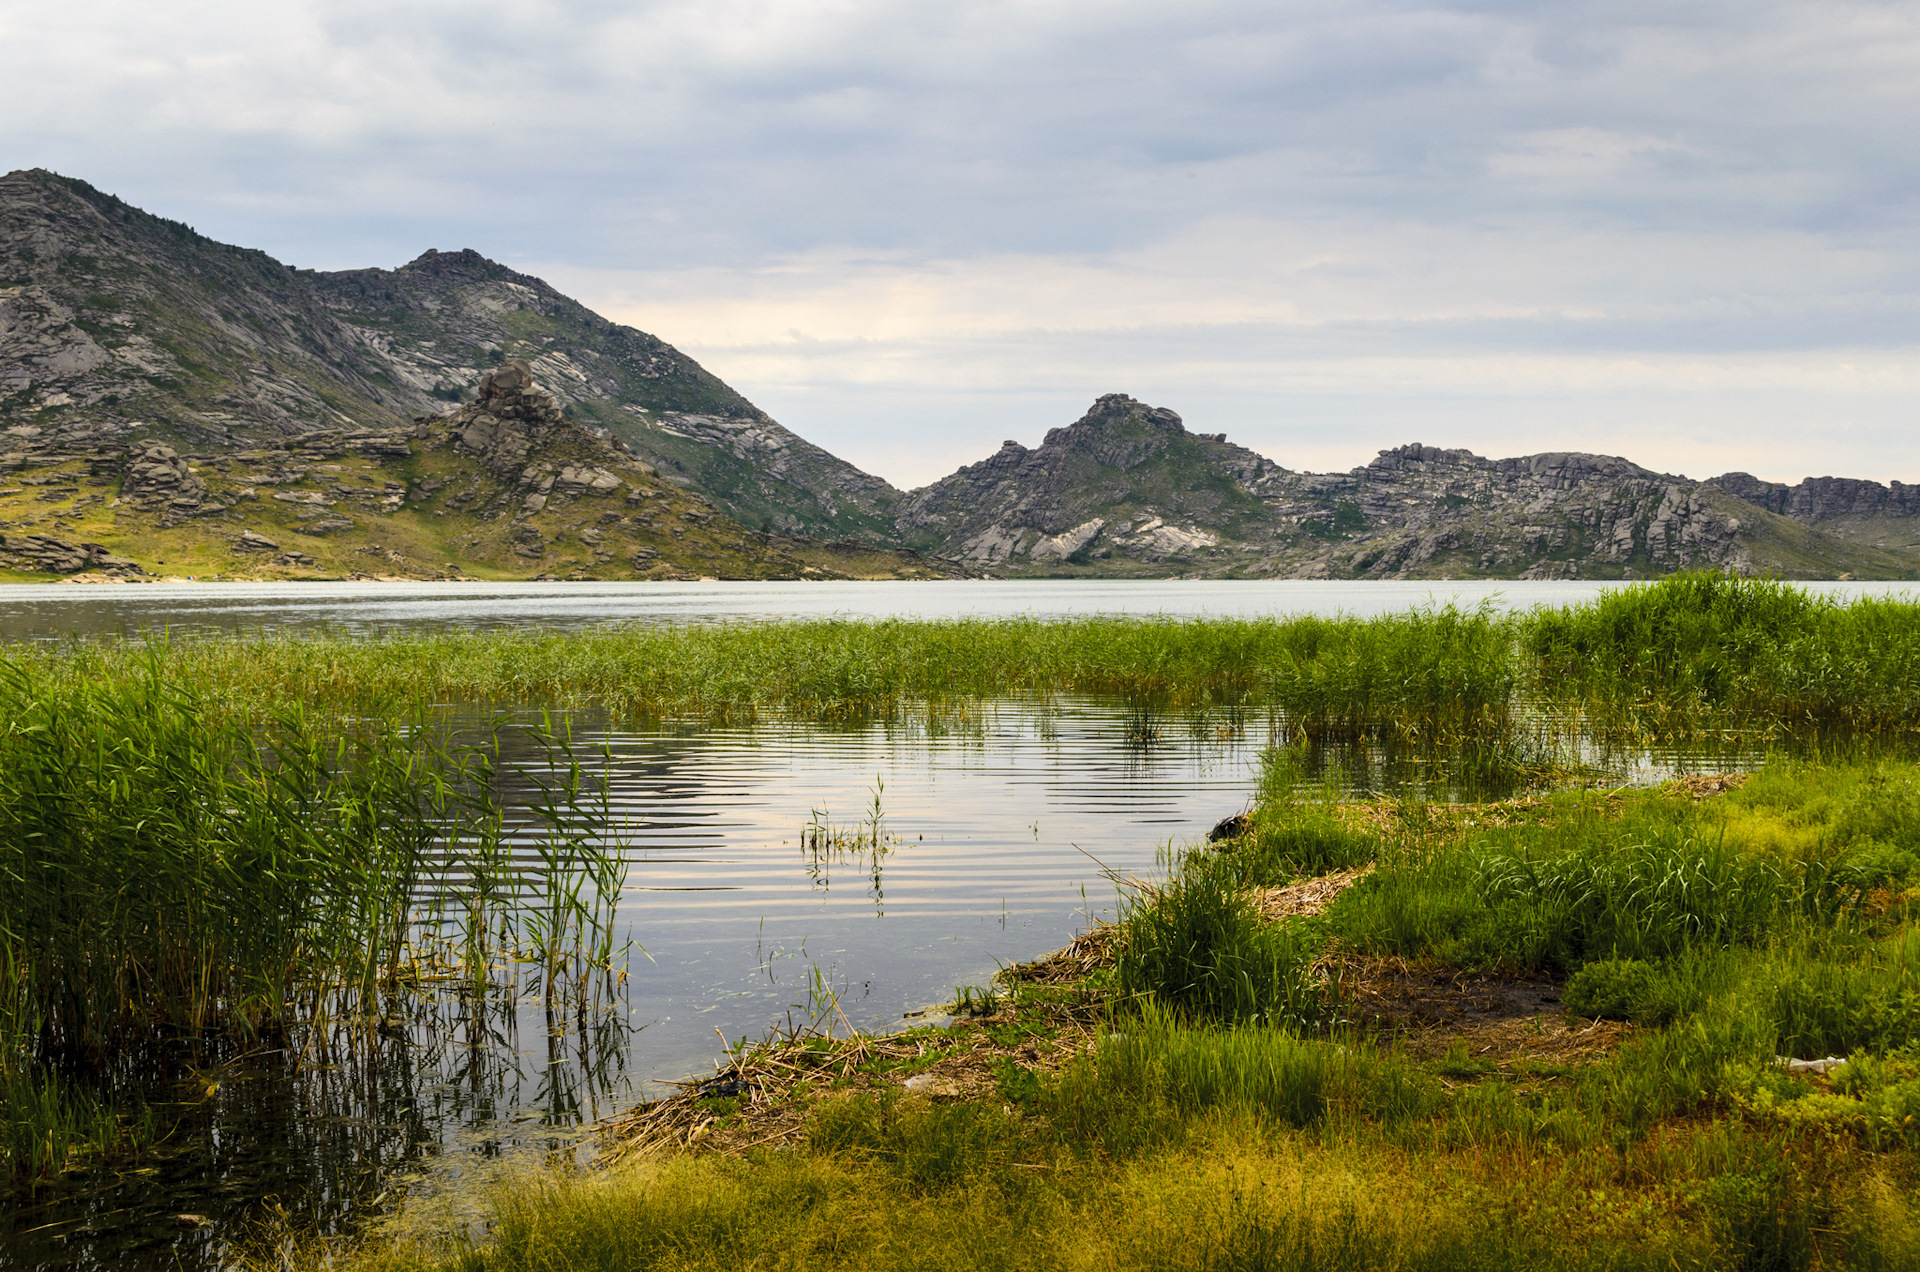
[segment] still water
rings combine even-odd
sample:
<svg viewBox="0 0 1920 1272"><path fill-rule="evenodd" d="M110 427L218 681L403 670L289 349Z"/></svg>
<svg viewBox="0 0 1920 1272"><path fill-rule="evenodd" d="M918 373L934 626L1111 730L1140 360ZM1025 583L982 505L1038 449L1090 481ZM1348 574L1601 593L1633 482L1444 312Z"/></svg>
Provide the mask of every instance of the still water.
<svg viewBox="0 0 1920 1272"><path fill-rule="evenodd" d="M1000 966L1044 955L1116 907L1115 889L1102 870L1148 876L1166 846L1189 842L1251 798L1272 725L1263 715L1174 714L1148 722L1113 700L1075 699L834 726L763 722L747 728L575 717L578 753L603 752L614 817L630 865L618 905L619 939L633 942L625 991L588 1026L554 1037L534 1003L480 1025L475 1046L429 1045L422 1031L328 1066L291 1067L278 1052L239 1058L210 1077L168 1149L128 1171L98 1171L31 1205L13 1207L0 1240L0 1267L215 1267L262 1216L281 1209L301 1228L338 1231L410 1181L445 1189L514 1154L563 1147L594 1119L669 1090L665 1082L711 1072L725 1044L816 1009L829 992L853 1026L883 1031L990 978ZM1378 613L1429 603L1562 604L1596 595L1596 584L1014 583L877 584L197 585L14 588L0 594L0 633L7 639L289 630L371 634L404 630L744 620L805 616ZM804 850L803 830L820 823L875 825L886 851L833 860ZM1621 772L1627 780L1654 780L1684 760L1648 755ZM180 1213L206 1216L204 1227L177 1228ZM1386 784L1392 775L1362 773L1350 782ZM1852 594L1892 589L1834 584Z"/></svg>
<svg viewBox="0 0 1920 1272"><path fill-rule="evenodd" d="M0 588L0 641L43 640L74 636L329 630L357 634L427 630L515 628L574 629L625 622L682 623L836 617L872 618L1055 617L1091 614L1250 617L1304 614L1368 616L1436 603L1524 608L1585 602L1613 585L1594 582L1449 581L1198 581L999 580L995 581L698 583L173 583L106 585L31 585ZM1809 590L1847 597L1898 594L1911 583L1803 583Z"/></svg>

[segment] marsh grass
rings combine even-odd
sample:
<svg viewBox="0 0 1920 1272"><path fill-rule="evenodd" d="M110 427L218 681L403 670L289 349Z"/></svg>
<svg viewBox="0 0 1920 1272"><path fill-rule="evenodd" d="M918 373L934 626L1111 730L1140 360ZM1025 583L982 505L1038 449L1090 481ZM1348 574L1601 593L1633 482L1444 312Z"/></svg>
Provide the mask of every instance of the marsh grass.
<svg viewBox="0 0 1920 1272"><path fill-rule="evenodd" d="M1141 746L1165 737L1170 713L1268 716L1283 738L1337 748L1362 743L1443 757L1461 795L1568 777L1589 744L1632 747L1664 739L1718 742L1905 735L1920 716L1920 605L1905 599L1832 600L1770 581L1688 574L1615 591L1583 605L1518 612L1436 606L1383 616L1176 620L1167 618L844 620L418 635L219 638L171 642L160 653L176 680L201 686L208 704L247 710L284 704L375 714L479 704L603 709L619 714L741 720L772 714L821 721L943 715L1006 699L1042 704L1061 695L1108 695L1128 704L1128 733ZM23 655L45 676L95 682L137 676L146 653L137 645L105 641L38 648Z"/></svg>
<svg viewBox="0 0 1920 1272"><path fill-rule="evenodd" d="M1685 577L1558 611L1431 610L1367 620L815 623L550 634L182 643L153 651L103 645L34 652L20 665L59 694L136 681L149 661L165 683L203 686L199 716L267 727L282 702L388 720L394 708L493 702L744 719L766 712L830 721L1085 693L1118 696L1139 746L1161 745L1173 710L1237 725L1264 712L1298 757L1363 745L1478 755L1489 785L1567 776L1568 739L1632 748L1654 738L1758 740L1875 736L1896 757L1854 764L1776 760L1738 792L1700 804L1668 794L1565 792L1514 824L1476 827L1426 814L1411 796L1387 834L1356 830L1299 771L1269 784L1245 844L1169 862L1165 881L1133 898L1112 940L1115 1013L1092 1050L1051 1071L1015 1065L995 1075L1007 1108L822 1092L802 1148L729 1160L648 1162L599 1178L538 1175L496 1193L493 1227L370 1248L363 1267L1043 1266L1156 1267L1912 1266L1920 1257L1911 1126L1920 1114L1920 989L1906 924L1920 860L1920 793L1898 746L1920 708L1920 608L1906 602L1831 603L1770 583ZM1588 976L1638 1028L1617 1051L1547 1072L1460 1047L1427 1061L1347 1027L1333 967L1354 951L1452 968L1509 968ZM1275 926L1252 911L1247 890L1368 861L1377 868L1321 918ZM488 922L443 964L475 977L509 950L542 948ZM1854 1075L1827 1082L1787 1073L1776 1056L1856 1056ZM349 950L388 992L434 962ZM473 876L514 891L498 836L478 835ZM443 915L489 910L480 884L448 882ZM211 1019L249 1020L235 998L213 997ZM536 959L543 983L571 983L575 971ZM70 1124L88 1136L94 1115L75 1103Z"/></svg>
<svg viewBox="0 0 1920 1272"><path fill-rule="evenodd" d="M1445 737L1499 734L1509 721L1516 671L1510 622L1491 613L1447 608L1377 619L1204 620L1090 618L1074 620L828 621L683 627L631 627L559 634L536 632L399 636L377 639L267 637L172 642L162 656L184 677L221 699L387 709L391 704L500 703L739 718L779 710L814 719L861 718L931 701L1112 694L1134 702L1142 734L1157 730L1153 711L1251 703L1285 712L1295 729L1317 736L1427 735ZM124 676L143 656L136 647L103 642L38 651L48 670L88 680Z"/></svg>
<svg viewBox="0 0 1920 1272"><path fill-rule="evenodd" d="M1322 1015L1324 997L1309 974L1319 943L1295 927L1264 923L1242 884L1233 858L1222 854L1194 854L1178 859L1164 881L1126 901L1117 925L1115 976L1121 994L1193 1021L1271 1020L1306 1027Z"/></svg>
<svg viewBox="0 0 1920 1272"><path fill-rule="evenodd" d="M1533 684L1543 698L1589 713L1589 727L1668 737L1696 736L1736 725L1758 733L1843 734L1910 730L1920 710L1920 606L1905 598L1859 598L1844 602L1773 581L1694 573L1605 594L1595 601L1558 610L1538 609L1525 621L1522 641Z"/></svg>
<svg viewBox="0 0 1920 1272"><path fill-rule="evenodd" d="M533 759L502 765L499 740L454 747L417 721L364 718L339 722L292 708L243 715L210 711L155 650L123 676L96 681L45 675L45 665L0 658L0 1092L8 1100L4 1172L21 1181L45 1178L77 1151L110 1149L142 1127L131 1059L171 1046L181 1055L271 1044L308 1056L393 1024L414 992L439 985L474 994L533 992L581 1017L603 1003L615 979L611 905L622 868L607 835L607 807L562 730L533 728L515 746ZM507 781L533 795L512 834L504 834L498 791Z"/></svg>

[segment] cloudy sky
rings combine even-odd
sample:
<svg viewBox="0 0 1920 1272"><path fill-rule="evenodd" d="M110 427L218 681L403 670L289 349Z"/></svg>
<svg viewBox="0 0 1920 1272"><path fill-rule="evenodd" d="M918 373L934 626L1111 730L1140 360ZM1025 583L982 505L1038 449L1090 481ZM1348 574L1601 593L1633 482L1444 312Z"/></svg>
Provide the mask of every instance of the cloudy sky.
<svg viewBox="0 0 1920 1272"><path fill-rule="evenodd" d="M1608 452L1697 477L1739 468L1782 481L1823 473L1920 480L1920 2L1478 3L1005 0L608 0L0 0L0 168L42 166L86 179L138 205L306 267L396 266L427 248L475 247L684 348L795 430L904 486L1073 420L1098 392L1128 392L1298 468L1347 468L1409 440L1505 455L1560 448Z"/></svg>

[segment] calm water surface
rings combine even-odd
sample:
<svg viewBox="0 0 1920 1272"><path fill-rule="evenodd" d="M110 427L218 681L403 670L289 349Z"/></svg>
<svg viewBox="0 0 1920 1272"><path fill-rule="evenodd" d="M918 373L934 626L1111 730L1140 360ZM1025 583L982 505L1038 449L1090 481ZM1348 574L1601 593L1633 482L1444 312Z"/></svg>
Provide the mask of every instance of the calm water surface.
<svg viewBox="0 0 1920 1272"><path fill-rule="evenodd" d="M173 583L0 586L0 640L46 640L78 635L324 630L358 633L537 626L564 630L626 622L669 623L829 617L932 618L1103 614L1254 617L1293 614L1380 614L1432 603L1528 607L1582 602L1615 585L1587 582L1018 580L901 582L372 584L366 583ZM1810 583L1808 589L1847 596L1896 594L1913 586L1899 583Z"/></svg>
<svg viewBox="0 0 1920 1272"><path fill-rule="evenodd" d="M423 1034L334 1067L292 1072L272 1053L234 1065L167 1152L127 1173L99 1172L35 1206L13 1208L0 1266L212 1267L267 1206L282 1206L300 1225L336 1229L400 1181L458 1182L516 1152L562 1145L584 1122L665 1092L664 1081L711 1072L726 1040L755 1037L829 988L854 1026L883 1030L1011 963L1042 956L1115 907L1114 890L1092 858L1120 873L1151 874L1165 845L1190 841L1251 798L1270 724L1263 716L1181 715L1158 720L1149 735L1121 703L1084 699L839 727L770 723L747 727L636 725L577 717L575 743L607 751L614 808L631 864L618 909L621 938L636 943L625 995L589 1028L552 1039L535 1004L494 1021L478 1047L426 1046ZM0 636L17 641L65 637L322 629L364 634L410 630L845 616L1382 613L1428 603L1563 604L1598 594L1593 584L968 582L891 584L175 585L10 588L0 592ZM886 854L822 861L801 847L809 820L845 825L873 815L877 798ZM1682 760L1651 755L1622 771L1626 779L1657 779ZM179 1212L207 1215L211 1225L186 1232L172 1222ZM1830 585L1853 596L1895 590L1877 585Z"/></svg>

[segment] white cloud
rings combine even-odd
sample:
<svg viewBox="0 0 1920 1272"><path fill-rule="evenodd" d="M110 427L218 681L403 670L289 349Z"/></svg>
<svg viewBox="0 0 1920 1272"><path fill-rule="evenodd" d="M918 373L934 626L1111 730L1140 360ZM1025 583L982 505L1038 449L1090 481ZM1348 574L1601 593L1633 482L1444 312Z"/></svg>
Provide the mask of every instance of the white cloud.
<svg viewBox="0 0 1920 1272"><path fill-rule="evenodd" d="M1287 452L1285 463L1348 463L1408 438L1513 450L1575 447L1622 452L1660 468L1744 467L1783 477L1822 467L1909 478L1913 350L1919 338L1920 5L1749 0L1701 5L1173 0L499 0L77 1L56 6L0 0L0 41L30 50L0 83L0 156L84 177L142 206L305 265L397 264L427 247L478 247L684 346L803 432L903 482L1071 418L1097 390L1128 389ZM898 445L902 420L945 419L939 445Z"/></svg>

